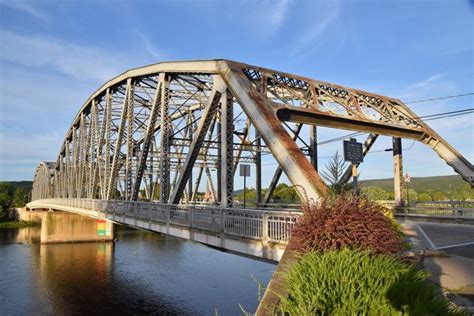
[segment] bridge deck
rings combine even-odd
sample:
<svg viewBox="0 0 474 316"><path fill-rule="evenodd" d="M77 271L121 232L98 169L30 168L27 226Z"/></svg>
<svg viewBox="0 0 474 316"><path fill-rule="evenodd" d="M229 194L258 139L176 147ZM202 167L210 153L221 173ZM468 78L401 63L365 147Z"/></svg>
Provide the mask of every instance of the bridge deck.
<svg viewBox="0 0 474 316"><path fill-rule="evenodd" d="M269 211L249 209L228 209L209 206L196 206L163 204L151 202L140 202L109 200L77 199L44 199L31 202L26 206L31 209L45 208L59 210L76 213L95 218L103 218L118 223L163 233L198 242L230 251L275 261L279 261L287 244L291 229L302 212L286 211Z"/></svg>

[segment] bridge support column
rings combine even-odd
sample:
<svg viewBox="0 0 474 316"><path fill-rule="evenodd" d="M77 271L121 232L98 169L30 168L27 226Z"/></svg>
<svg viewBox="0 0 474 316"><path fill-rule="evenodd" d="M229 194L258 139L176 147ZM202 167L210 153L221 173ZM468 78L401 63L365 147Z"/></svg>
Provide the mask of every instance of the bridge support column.
<svg viewBox="0 0 474 316"><path fill-rule="evenodd" d="M75 214L64 212L54 212L48 212L43 215L41 230L41 243L59 243L80 242L103 241L112 241L114 237L113 223L103 220L98 220Z"/></svg>
<svg viewBox="0 0 474 316"><path fill-rule="evenodd" d="M401 207L405 204L404 203L402 195L403 185L403 175L402 152L402 145L401 138L394 137L392 140L393 152L394 174L394 196L396 208Z"/></svg>

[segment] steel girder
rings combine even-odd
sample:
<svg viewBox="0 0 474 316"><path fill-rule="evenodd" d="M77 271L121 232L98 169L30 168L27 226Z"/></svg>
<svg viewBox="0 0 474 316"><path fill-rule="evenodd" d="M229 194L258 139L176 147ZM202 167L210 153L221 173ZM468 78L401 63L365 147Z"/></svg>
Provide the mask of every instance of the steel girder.
<svg viewBox="0 0 474 316"><path fill-rule="evenodd" d="M43 199L56 195L55 189L56 185L55 180L58 180L55 176L56 170L56 164L53 162L46 162L42 161L39 164L35 172L33 186L32 191L31 200Z"/></svg>
<svg viewBox="0 0 474 316"><path fill-rule="evenodd" d="M46 197L77 198L126 199L131 200L160 197L161 201L175 203L196 199L203 170L209 183L217 180L219 203L224 206L232 205L233 178L237 165L244 161L260 165L260 153L269 151L293 184L302 198L317 200L326 193L326 186L315 169L315 133L309 146L302 146L292 134L300 126L323 126L369 132L373 134L415 139L429 146L471 185L474 181L474 167L399 100L367 92L277 71L226 60L167 62L130 70L109 81L91 95L79 111L67 133L54 168L51 183L55 190L46 190L42 173L37 170L32 197ZM185 195L184 190L194 178L197 185ZM193 168L200 170L193 178ZM216 131L209 125L217 123ZM311 162L307 153L313 154Z"/></svg>

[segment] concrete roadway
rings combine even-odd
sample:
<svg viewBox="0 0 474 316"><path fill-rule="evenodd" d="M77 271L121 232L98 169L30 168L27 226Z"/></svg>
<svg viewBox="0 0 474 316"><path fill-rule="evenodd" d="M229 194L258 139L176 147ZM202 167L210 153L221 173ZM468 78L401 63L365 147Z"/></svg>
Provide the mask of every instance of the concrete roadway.
<svg viewBox="0 0 474 316"><path fill-rule="evenodd" d="M431 280L450 292L454 292L458 295L447 294L458 305L467 309L469 312L474 314L474 225L456 224L447 224L424 222L415 222L407 221L402 224L406 231L415 232L415 235L411 235L409 239L413 246L413 250L427 249L436 250L446 254L437 256L428 256L423 259L423 266L431 272Z"/></svg>

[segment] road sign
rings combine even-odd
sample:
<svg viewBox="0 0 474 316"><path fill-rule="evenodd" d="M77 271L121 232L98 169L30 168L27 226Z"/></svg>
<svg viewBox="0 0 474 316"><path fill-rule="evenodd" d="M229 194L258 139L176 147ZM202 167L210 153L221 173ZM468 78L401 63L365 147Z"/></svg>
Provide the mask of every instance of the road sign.
<svg viewBox="0 0 474 316"><path fill-rule="evenodd" d="M404 176L404 182L406 182L406 183L410 182L411 178L409 174L407 172Z"/></svg>
<svg viewBox="0 0 474 316"><path fill-rule="evenodd" d="M241 164L240 167L240 176L245 177L249 177L250 175L250 165L248 164Z"/></svg>
<svg viewBox="0 0 474 316"><path fill-rule="evenodd" d="M363 162L363 154L362 143L358 143L355 139L351 138L350 141L343 141L343 147L344 159L345 161L349 161L353 163L359 163Z"/></svg>

